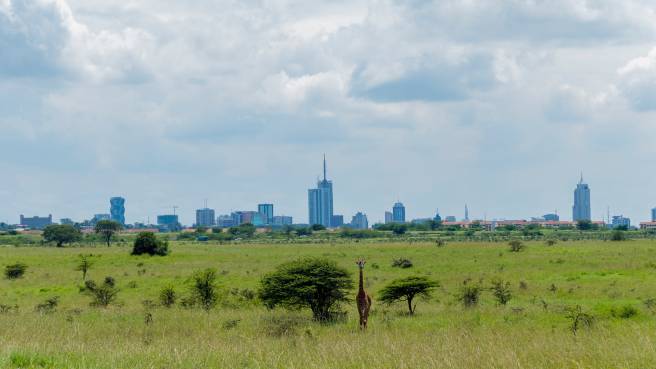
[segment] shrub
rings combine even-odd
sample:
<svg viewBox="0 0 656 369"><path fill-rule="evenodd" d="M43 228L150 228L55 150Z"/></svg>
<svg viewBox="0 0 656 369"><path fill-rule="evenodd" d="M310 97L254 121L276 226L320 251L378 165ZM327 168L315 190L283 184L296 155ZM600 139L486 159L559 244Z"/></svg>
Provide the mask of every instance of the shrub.
<svg viewBox="0 0 656 369"><path fill-rule="evenodd" d="M436 246L438 247L442 247L446 246L446 241L441 239L437 239L439 240L436 240Z"/></svg>
<svg viewBox="0 0 656 369"><path fill-rule="evenodd" d="M43 234L44 241L48 243L52 242L56 243L56 247L63 247L63 245L69 243L76 242L82 239L82 234L80 230L70 225L49 225L44 229Z"/></svg>
<svg viewBox="0 0 656 369"><path fill-rule="evenodd" d="M470 285L465 283L461 289L459 293L459 299L463 304L467 308L476 306L479 301L481 290L480 286Z"/></svg>
<svg viewBox="0 0 656 369"><path fill-rule="evenodd" d="M173 287L169 286L167 286L162 289L159 294L159 300L162 306L169 307L173 306L175 303L177 299L177 295Z"/></svg>
<svg viewBox="0 0 656 369"><path fill-rule="evenodd" d="M320 224L313 224L311 227L312 231L319 231L326 230L326 227Z"/></svg>
<svg viewBox="0 0 656 369"><path fill-rule="evenodd" d="M557 242L557 240L555 239L549 239L546 241L546 245L549 246L554 246Z"/></svg>
<svg viewBox="0 0 656 369"><path fill-rule="evenodd" d="M115 288L115 281L113 277L106 277L102 285L98 286L93 280L89 280L85 281L85 290L90 293L93 299L90 305L95 306L106 307L111 304L115 301L119 290Z"/></svg>
<svg viewBox="0 0 656 369"><path fill-rule="evenodd" d="M307 324L307 321L301 317L294 315L285 315L283 316L268 316L263 319L265 333L270 336L274 337L295 336L297 335L300 327Z"/></svg>
<svg viewBox="0 0 656 369"><path fill-rule="evenodd" d="M158 255L163 256L169 254L168 247L168 242L157 238L154 233L150 232L140 232L134 242L133 250L132 251L132 255L140 255L144 254L153 255Z"/></svg>
<svg viewBox="0 0 656 369"><path fill-rule="evenodd" d="M510 288L510 282L504 282L500 280L494 280L492 284L491 290L493 295L497 301L498 304L502 305L506 305L510 300L512 296Z"/></svg>
<svg viewBox="0 0 656 369"><path fill-rule="evenodd" d="M613 231L611 235L611 241L616 241L614 242L621 241L625 241L626 239L626 235L624 231L617 229Z"/></svg>
<svg viewBox="0 0 656 369"><path fill-rule="evenodd" d="M262 278L259 293L261 299L268 308L279 306L290 308L310 308L315 320L324 321L330 320L341 303L348 301L346 293L354 286L350 273L345 269L340 267L333 261L320 258L306 258L282 264L273 272L266 275Z"/></svg>
<svg viewBox="0 0 656 369"><path fill-rule="evenodd" d="M575 306L566 308L566 317L570 322L570 329L575 336L579 329L583 327L588 328L592 326L594 322L594 317L590 314L584 312L579 304Z"/></svg>
<svg viewBox="0 0 656 369"><path fill-rule="evenodd" d="M421 297L426 299L430 298L433 289L438 286L438 284L424 277L414 276L392 281L380 291L380 300L385 303L390 304L400 301L406 301L408 306L409 314L412 315L416 312L416 303L414 306L412 303L415 297Z"/></svg>
<svg viewBox="0 0 656 369"><path fill-rule="evenodd" d="M413 266L413 264L411 260L404 258L401 258L393 260L392 265L392 267L407 268L409 268Z"/></svg>
<svg viewBox="0 0 656 369"><path fill-rule="evenodd" d="M51 313L55 311L57 306L58 306L59 301L59 297L58 296L54 296L45 300L43 303L39 304L35 307L35 310L40 313L45 314Z"/></svg>
<svg viewBox="0 0 656 369"><path fill-rule="evenodd" d="M525 247L525 246L521 241L517 240L513 240L509 242L510 250L512 252L518 252L522 251Z"/></svg>
<svg viewBox="0 0 656 369"><path fill-rule="evenodd" d="M613 308L612 310L611 308L611 314L612 316L617 318L628 319L638 315L638 309L631 305L625 305L617 309Z"/></svg>
<svg viewBox="0 0 656 369"><path fill-rule="evenodd" d="M403 223L393 223L391 226L391 228L392 232L396 235L402 235L406 233L408 229L408 225Z"/></svg>
<svg viewBox="0 0 656 369"><path fill-rule="evenodd" d="M212 269L206 269L202 271L195 272L192 277L192 285L191 289L192 295L192 300L195 304L199 304L204 310L208 311L214 307L218 301L218 297L216 279L216 270Z"/></svg>
<svg viewBox="0 0 656 369"><path fill-rule="evenodd" d="M14 264L8 265L5 267L5 271L4 273L6 278L9 279L15 279L22 278L28 266L22 263L16 263Z"/></svg>

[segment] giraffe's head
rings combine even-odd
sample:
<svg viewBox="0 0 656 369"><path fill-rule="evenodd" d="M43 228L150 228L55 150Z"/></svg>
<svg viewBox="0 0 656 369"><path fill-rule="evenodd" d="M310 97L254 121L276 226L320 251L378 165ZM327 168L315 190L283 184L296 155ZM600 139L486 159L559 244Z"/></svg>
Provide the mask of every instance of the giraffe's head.
<svg viewBox="0 0 656 369"><path fill-rule="evenodd" d="M363 258L361 258L357 260L356 263L360 269L364 269L364 266L366 262Z"/></svg>

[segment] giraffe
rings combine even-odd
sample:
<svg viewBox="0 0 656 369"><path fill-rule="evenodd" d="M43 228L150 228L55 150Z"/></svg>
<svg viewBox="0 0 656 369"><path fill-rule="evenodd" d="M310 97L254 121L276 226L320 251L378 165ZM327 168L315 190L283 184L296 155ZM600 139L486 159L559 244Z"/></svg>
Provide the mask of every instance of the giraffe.
<svg viewBox="0 0 656 369"><path fill-rule="evenodd" d="M355 262L359 268L359 286L358 293L356 299L360 321L360 329L366 329L367 325L368 317L372 302L371 298L364 289L363 282L363 271L365 263L365 259L360 259Z"/></svg>

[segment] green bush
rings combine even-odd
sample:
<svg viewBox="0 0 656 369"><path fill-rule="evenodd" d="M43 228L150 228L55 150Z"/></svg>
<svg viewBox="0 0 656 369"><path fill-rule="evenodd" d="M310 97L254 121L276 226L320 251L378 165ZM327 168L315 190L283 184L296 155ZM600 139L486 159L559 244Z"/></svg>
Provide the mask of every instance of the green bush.
<svg viewBox="0 0 656 369"><path fill-rule="evenodd" d="M617 318L628 319L638 315L638 309L631 305L624 305L619 308L615 308L611 309L611 314L612 316Z"/></svg>
<svg viewBox="0 0 656 369"><path fill-rule="evenodd" d="M611 235L611 241L624 241L627 239L624 231L619 229L617 229L613 231Z"/></svg>
<svg viewBox="0 0 656 369"><path fill-rule="evenodd" d="M400 258L398 259L394 259L391 265L393 267L403 268L403 269L412 267L413 265L412 261L408 259L404 258Z"/></svg>
<svg viewBox="0 0 656 369"><path fill-rule="evenodd" d="M480 297L481 289L479 286L472 285L465 283L461 289L459 293L458 297L465 307L473 307L477 305L479 301Z"/></svg>
<svg viewBox="0 0 656 369"><path fill-rule="evenodd" d="M167 286L162 289L159 294L159 300L162 306L169 307L173 306L175 303L177 299L177 295L173 287L171 286Z"/></svg>
<svg viewBox="0 0 656 369"><path fill-rule="evenodd" d="M16 264L6 265L4 273L6 278L9 279L15 279L22 278L28 266L22 263L14 263Z"/></svg>
<svg viewBox="0 0 656 369"><path fill-rule="evenodd" d="M85 281L85 290L92 296L92 300L91 305L94 306L106 307L114 302L115 302L118 292L115 286L115 281L113 277L106 277L102 285L98 286L93 280L89 280Z"/></svg>
<svg viewBox="0 0 656 369"><path fill-rule="evenodd" d="M168 242L157 238L154 233L150 232L140 232L134 242L133 249L131 255L140 255L144 254L165 256L169 253L168 246Z"/></svg>
<svg viewBox="0 0 656 369"><path fill-rule="evenodd" d="M525 247L525 246L521 241L517 240L513 240L509 242L510 251L513 252L518 252L522 251Z"/></svg>
<svg viewBox="0 0 656 369"><path fill-rule="evenodd" d="M208 268L202 271L195 272L191 278L192 282L191 291L192 295L189 301L200 306L207 311L213 308L216 304L218 300L218 289L216 281L216 270Z"/></svg>
<svg viewBox="0 0 656 369"><path fill-rule="evenodd" d="M336 314L340 304L349 300L346 292L354 287L350 273L345 269L340 267L333 261L320 258L306 258L282 264L273 272L262 277L259 295L264 304L269 308L280 306L290 308L307 308L311 309L314 319L321 321L331 320Z"/></svg>
<svg viewBox="0 0 656 369"><path fill-rule="evenodd" d="M502 305L506 305L510 300L512 296L510 288L510 282L504 282L500 280L494 280L492 284L491 290L493 295L497 301L498 304Z"/></svg>

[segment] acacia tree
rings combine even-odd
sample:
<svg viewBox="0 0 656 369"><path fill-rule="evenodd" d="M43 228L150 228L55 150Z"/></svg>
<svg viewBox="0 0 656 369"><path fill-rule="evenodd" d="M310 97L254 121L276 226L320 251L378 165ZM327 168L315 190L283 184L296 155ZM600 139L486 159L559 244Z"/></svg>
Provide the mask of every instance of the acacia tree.
<svg viewBox="0 0 656 369"><path fill-rule="evenodd" d="M101 235L103 239L106 243L109 248L112 237L122 229L122 225L116 221L110 220L101 220L96 223L94 229L95 233Z"/></svg>
<svg viewBox="0 0 656 369"><path fill-rule="evenodd" d="M312 311L314 320L324 321L329 320L336 311L340 303L348 301L347 292L354 287L350 273L345 269L340 267L333 261L321 258L306 258L282 264L273 272L263 277L259 294L262 301L269 308L280 306L290 308L308 308Z"/></svg>
<svg viewBox="0 0 656 369"><path fill-rule="evenodd" d="M46 242L55 242L57 247L62 247L64 244L79 241L82 237L80 230L70 225L49 225L44 229L43 233L43 237Z"/></svg>
<svg viewBox="0 0 656 369"><path fill-rule="evenodd" d="M79 255L79 260L76 266L75 270L80 271L82 272L83 276L83 281L86 281L86 278L88 271L93 263L89 256L85 255Z"/></svg>
<svg viewBox="0 0 656 369"><path fill-rule="evenodd" d="M407 278L397 279L391 282L381 290L379 299L386 304L390 304L401 301L406 301L408 306L409 314L413 315L416 310L416 304L413 305L413 300L417 297L430 298L434 288L438 286L438 283L430 280L425 277L416 276L406 277Z"/></svg>

